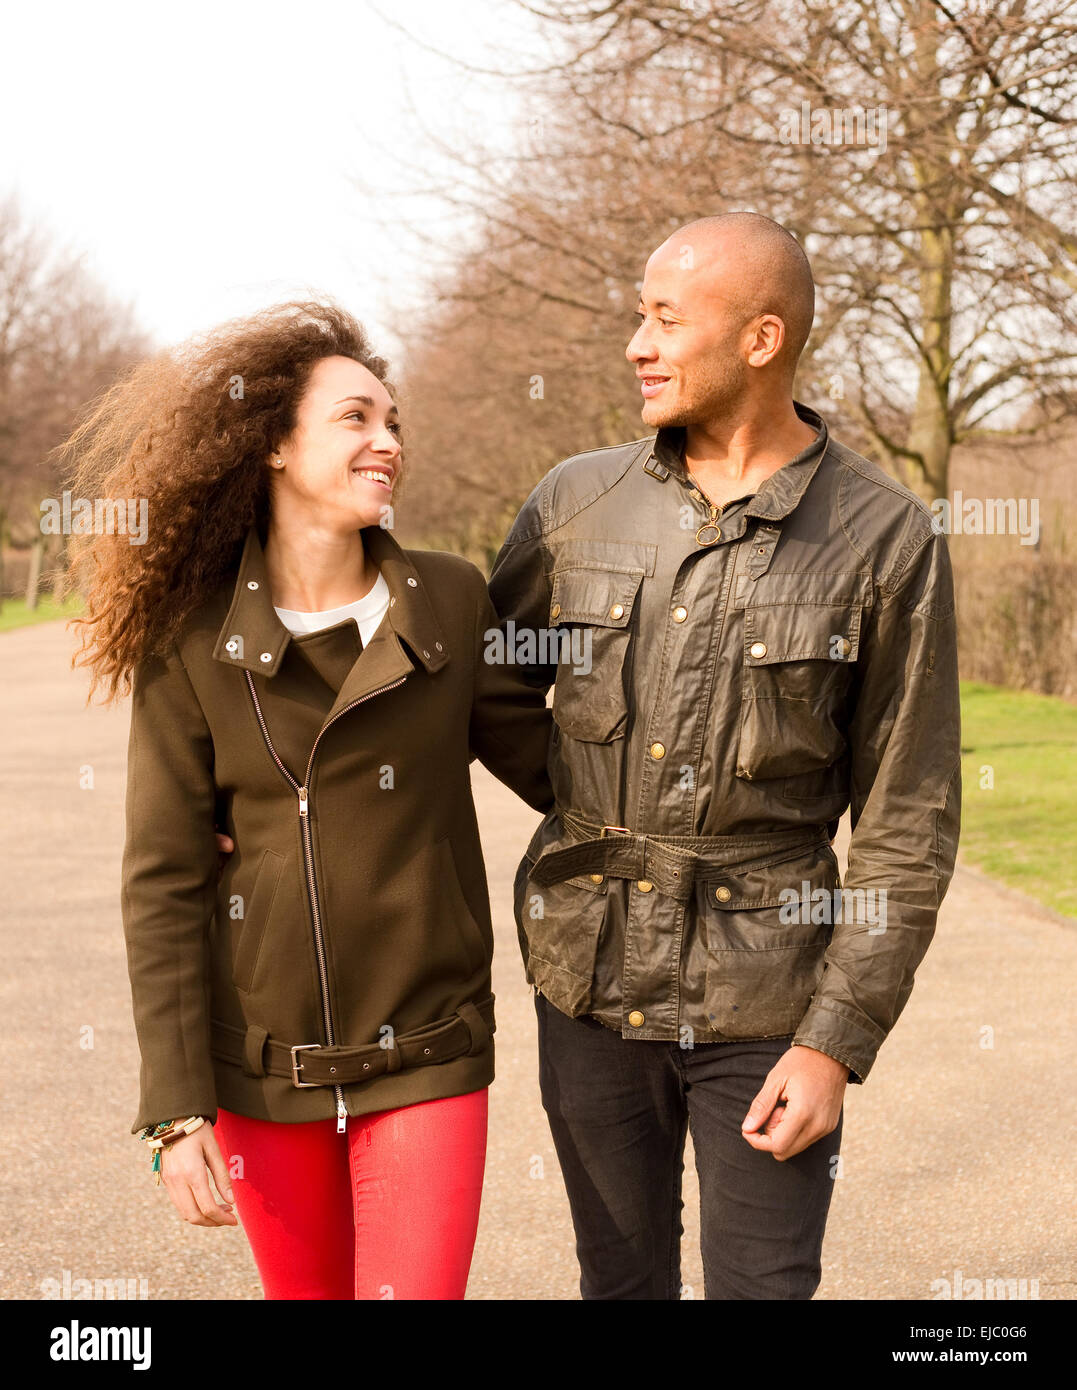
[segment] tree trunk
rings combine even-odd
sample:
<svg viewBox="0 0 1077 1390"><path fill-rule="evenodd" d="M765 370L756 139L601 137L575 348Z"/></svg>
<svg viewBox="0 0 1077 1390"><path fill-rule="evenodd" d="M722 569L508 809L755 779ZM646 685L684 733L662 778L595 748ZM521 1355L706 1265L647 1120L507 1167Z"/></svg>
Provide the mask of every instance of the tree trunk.
<svg viewBox="0 0 1077 1390"><path fill-rule="evenodd" d="M26 590L26 606L29 611L34 611L38 604L40 582L45 545L44 536L36 536L32 544Z"/></svg>
<svg viewBox="0 0 1077 1390"><path fill-rule="evenodd" d="M916 455L909 468L909 486L928 503L948 496L948 470L951 448L949 384L952 365L950 345L952 302L953 238L948 228L930 228L921 232L920 302L922 333L922 352L917 396L906 446Z"/></svg>
<svg viewBox="0 0 1077 1390"><path fill-rule="evenodd" d="M54 565L51 576L52 595L58 605L64 601L67 584L67 543L66 538L63 534L59 534L56 539L56 543L54 551Z"/></svg>
<svg viewBox="0 0 1077 1390"><path fill-rule="evenodd" d="M920 353L918 390L906 446L916 456L908 461L908 484L927 504L948 496L948 468L951 448L950 387L953 364L951 350L953 304L954 226L958 220L955 195L948 200L931 191L944 185L948 170L939 164L939 131L927 130L922 153L919 148L921 115L915 114L910 122L911 165L919 191L914 203L920 225L918 249L918 278ZM915 65L925 90L942 93L942 80L935 0L916 0ZM949 140L943 142L943 148L956 148L956 131L947 118Z"/></svg>

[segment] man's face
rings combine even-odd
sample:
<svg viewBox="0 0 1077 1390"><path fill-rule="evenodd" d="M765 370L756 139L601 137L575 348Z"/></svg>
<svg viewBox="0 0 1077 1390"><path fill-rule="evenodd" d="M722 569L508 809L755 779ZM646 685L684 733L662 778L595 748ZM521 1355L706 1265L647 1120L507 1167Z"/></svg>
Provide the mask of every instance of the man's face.
<svg viewBox="0 0 1077 1390"><path fill-rule="evenodd" d="M700 424L730 414L746 392L749 371L741 348L745 317L728 288L733 277L719 250L701 248L684 238L665 243L648 259L637 312L642 320L626 350L626 358L635 365L643 399L642 420L652 427Z"/></svg>

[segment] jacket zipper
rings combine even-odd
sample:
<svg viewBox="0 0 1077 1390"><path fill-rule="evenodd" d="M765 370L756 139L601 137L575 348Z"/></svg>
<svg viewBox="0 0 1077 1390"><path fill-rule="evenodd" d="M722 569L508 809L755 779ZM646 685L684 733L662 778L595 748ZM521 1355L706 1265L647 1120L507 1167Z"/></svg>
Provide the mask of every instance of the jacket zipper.
<svg viewBox="0 0 1077 1390"><path fill-rule="evenodd" d="M321 988L323 1017L328 1046L336 1045L329 996L329 988L322 922L315 871L309 810L310 802L309 789L315 755L320 739L328 727L345 713L371 698L402 684L406 677L373 691L346 705L323 726L316 738L310 754L303 784L299 784L280 758L273 745L251 675L248 670L246 677L262 735L270 756L297 795L303 845L307 888ZM347 1115L342 1086L335 1085L337 1133L345 1133Z"/></svg>
<svg viewBox="0 0 1077 1390"><path fill-rule="evenodd" d="M718 505L711 503L704 503L709 506L709 518L697 528L696 535L697 543L708 546L716 543L720 538L721 533L717 523L726 504ZM713 540L707 541L700 540L701 532L707 529L712 529L715 533Z"/></svg>

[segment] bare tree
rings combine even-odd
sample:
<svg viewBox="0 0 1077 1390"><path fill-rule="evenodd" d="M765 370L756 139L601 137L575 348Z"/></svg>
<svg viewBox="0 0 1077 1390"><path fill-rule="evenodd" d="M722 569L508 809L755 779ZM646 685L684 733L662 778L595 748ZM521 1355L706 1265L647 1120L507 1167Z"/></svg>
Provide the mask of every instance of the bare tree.
<svg viewBox="0 0 1077 1390"><path fill-rule="evenodd" d="M532 478L560 452L638 433L621 359L644 257L675 225L712 212L749 207L774 217L796 233L810 252L820 291L816 326L802 362L798 391L805 400L822 396L837 428L929 500L947 495L949 458L956 443L1045 431L1074 412L1077 371L1071 291L1077 282L1077 220L1074 216L1077 6L1067 0L1008 0L947 6L935 0L848 0L826 5L803 0L555 0L523 6L551 35L553 57L521 77L528 99L515 154L491 157L478 137L458 152L448 203L471 221L474 250L444 290L410 360L408 380L425 432L438 411L477 392L489 419L484 430L437 431L436 468L449 477L465 455L486 462L499 516L517 458ZM519 389L544 363L556 363L553 386L570 397L564 413L530 410ZM567 448L561 424L575 416L577 429Z"/></svg>
<svg viewBox="0 0 1077 1390"><path fill-rule="evenodd" d="M712 168L721 155L731 176L742 164L737 151L721 153L719 134L705 127L672 133L661 143L661 160L642 148L632 132L611 124L600 142L588 139L590 118L577 99L562 99L563 69L539 77L542 99L526 106L517 122L514 148L493 153L474 129L465 147L439 132L427 132L430 145L453 169L453 178L436 191L458 226L457 251L446 266L444 225L406 224L432 271L426 278L427 307L400 322L399 334L410 347L405 372L409 434L418 441L409 458L410 482L401 502L402 525L429 541L461 547L480 560L490 558L521 500L538 476L566 454L643 435L636 384L623 354L635 327L637 291L646 257L678 224L711 208ZM684 95L669 87L656 94L651 108L674 120ZM670 195L669 165L681 166L686 176Z"/></svg>
<svg viewBox="0 0 1077 1390"><path fill-rule="evenodd" d="M773 215L801 236L814 261L823 307L807 362L867 438L908 483L928 498L946 495L950 449L989 430L1039 428L1074 412L1077 362L1071 294L1077 283L1077 223L1074 194L1077 165L1077 7L1068 0L1010 0L950 5L934 0L854 0L826 6L801 0L752 0L734 4L566 0L530 9L575 38L569 80L601 131L631 129L643 147L669 134L652 119L644 73L662 73L662 81L705 72L684 124L711 123L732 149L751 152L748 177L730 182L718 168L717 195ZM632 53L631 80L641 94L627 121L620 60Z"/></svg>
<svg viewBox="0 0 1077 1390"><path fill-rule="evenodd" d="M36 603L46 557L46 540L40 528L42 498L57 495L61 472L51 452L69 433L80 411L125 367L150 348L148 338L135 327L130 306L117 304L85 271L76 253L56 249L43 230L25 222L13 197L0 204L0 556L8 539L30 544L31 552L26 593L31 607ZM62 535L53 543L51 580L54 592L62 592L66 548ZM5 586L0 572L0 597Z"/></svg>

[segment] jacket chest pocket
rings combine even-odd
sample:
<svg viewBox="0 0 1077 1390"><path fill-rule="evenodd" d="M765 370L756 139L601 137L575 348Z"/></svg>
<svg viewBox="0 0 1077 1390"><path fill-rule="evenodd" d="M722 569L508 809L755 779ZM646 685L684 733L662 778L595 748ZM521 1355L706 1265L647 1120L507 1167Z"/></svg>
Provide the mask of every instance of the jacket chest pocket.
<svg viewBox="0 0 1077 1390"><path fill-rule="evenodd" d="M564 735L584 742L607 743L624 736L628 715L625 682L625 664L631 638L630 625L643 575L643 570L616 570L605 567L565 569L553 572L550 621L560 629L560 652L552 709L554 720Z"/></svg>
<svg viewBox="0 0 1077 1390"><path fill-rule="evenodd" d="M747 780L792 776L823 769L839 759L847 747L843 729L846 699L859 653L864 608L860 598L816 595L803 599L767 602L764 594L744 608L742 671L742 693L736 775Z"/></svg>

